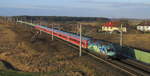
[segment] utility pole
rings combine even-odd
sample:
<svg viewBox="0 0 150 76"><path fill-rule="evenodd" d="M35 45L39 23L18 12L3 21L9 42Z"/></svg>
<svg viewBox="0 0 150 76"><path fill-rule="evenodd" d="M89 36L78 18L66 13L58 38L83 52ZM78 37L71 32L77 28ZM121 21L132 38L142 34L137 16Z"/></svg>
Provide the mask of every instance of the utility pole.
<svg viewBox="0 0 150 76"><path fill-rule="evenodd" d="M32 16L30 16L31 18L31 24L33 21L32 20Z"/></svg>
<svg viewBox="0 0 150 76"><path fill-rule="evenodd" d="M39 17L39 23L41 26L41 17Z"/></svg>
<svg viewBox="0 0 150 76"><path fill-rule="evenodd" d="M16 20L16 24L17 24L18 18L17 16Z"/></svg>
<svg viewBox="0 0 150 76"><path fill-rule="evenodd" d="M52 40L54 40L53 32L54 30L53 29L53 25L55 24L52 24Z"/></svg>
<svg viewBox="0 0 150 76"><path fill-rule="evenodd" d="M121 25L120 36L120 46L124 45L123 44L123 35L122 24Z"/></svg>
<svg viewBox="0 0 150 76"><path fill-rule="evenodd" d="M20 21L22 21L22 17L20 15ZM22 24L22 23L21 22L21 24Z"/></svg>
<svg viewBox="0 0 150 76"><path fill-rule="evenodd" d="M80 48L79 52L79 56L82 56L82 27L80 23L80 45L79 50Z"/></svg>
<svg viewBox="0 0 150 76"><path fill-rule="evenodd" d="M31 23L32 25L32 16L29 16L31 20L29 20ZM41 31L39 31L39 36L41 33ZM32 32L32 27L31 30Z"/></svg>
<svg viewBox="0 0 150 76"><path fill-rule="evenodd" d="M61 25L59 25L59 30L61 30Z"/></svg>

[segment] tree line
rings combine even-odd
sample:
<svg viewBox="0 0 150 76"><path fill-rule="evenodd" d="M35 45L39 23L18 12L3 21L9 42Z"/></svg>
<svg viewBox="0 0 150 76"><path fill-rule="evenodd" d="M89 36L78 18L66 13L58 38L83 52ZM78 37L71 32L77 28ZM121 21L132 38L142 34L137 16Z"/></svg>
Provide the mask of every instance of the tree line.
<svg viewBox="0 0 150 76"><path fill-rule="evenodd" d="M95 21L105 21L103 22L107 21L110 21L110 19L102 17L74 17L60 16L13 16L13 18L18 18L20 20L31 20L35 21L39 20L50 21L84 21L88 22Z"/></svg>

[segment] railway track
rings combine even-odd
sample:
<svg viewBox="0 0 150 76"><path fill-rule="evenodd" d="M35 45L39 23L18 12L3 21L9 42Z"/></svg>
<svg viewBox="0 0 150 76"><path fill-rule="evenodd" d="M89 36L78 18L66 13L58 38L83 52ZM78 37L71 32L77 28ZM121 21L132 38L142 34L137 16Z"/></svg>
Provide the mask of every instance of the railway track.
<svg viewBox="0 0 150 76"><path fill-rule="evenodd" d="M127 73L132 76L150 76L150 72L147 71L137 67L124 63L120 61L113 60L109 61L110 60L105 60L105 59L98 56L94 54L90 53L89 53L85 48L83 52L82 50L82 52L91 56L94 58L104 62L105 63L111 65L111 66L116 68L122 71ZM60 39L55 38L58 40L62 42L63 41L63 43L67 45L76 49L80 49L79 48L68 42L62 40ZM43 30L44 32L46 31L42 29L44 28L40 28L39 26L37 26L38 30Z"/></svg>
<svg viewBox="0 0 150 76"><path fill-rule="evenodd" d="M87 54L92 57L98 60L102 61L107 64L119 70L121 70L121 71L126 73L132 76L150 76L150 72L145 70L146 69L144 69L134 66L127 64L121 61L115 60L105 60L105 59L93 54L88 52L87 50L83 49L82 53L83 52L85 54ZM65 41L57 38L55 36L55 40L56 38L57 40L62 42L68 46L74 48L75 49L79 49L79 47L72 45L72 44Z"/></svg>
<svg viewBox="0 0 150 76"><path fill-rule="evenodd" d="M142 63L138 61L129 59L125 60L122 60L120 61L127 64L137 67L141 66L139 67L143 67L144 68L140 68L149 72L150 72L150 65L148 64ZM133 64L128 64L131 63ZM143 65L144 64L146 65Z"/></svg>

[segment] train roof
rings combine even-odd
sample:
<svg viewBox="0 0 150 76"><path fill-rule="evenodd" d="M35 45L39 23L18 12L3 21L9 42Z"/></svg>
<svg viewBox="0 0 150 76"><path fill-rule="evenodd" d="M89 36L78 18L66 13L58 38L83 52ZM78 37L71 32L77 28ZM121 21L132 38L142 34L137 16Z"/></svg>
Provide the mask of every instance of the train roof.
<svg viewBox="0 0 150 76"><path fill-rule="evenodd" d="M80 39L80 36L76 34L66 32L55 29L53 29L54 32L58 32L64 34L64 35L68 35L75 38ZM48 27L44 25L34 24L22 21L17 21L19 22L28 24L34 26L40 26L41 27L52 31L52 28L48 28ZM90 38L82 36L82 40L90 40Z"/></svg>
<svg viewBox="0 0 150 76"><path fill-rule="evenodd" d="M80 36L76 34L66 32L55 29L53 29L54 32L57 32L67 35L80 39ZM90 38L82 36L82 40L89 40ZM42 27L52 31L52 29L53 28L49 28L45 26L40 26Z"/></svg>

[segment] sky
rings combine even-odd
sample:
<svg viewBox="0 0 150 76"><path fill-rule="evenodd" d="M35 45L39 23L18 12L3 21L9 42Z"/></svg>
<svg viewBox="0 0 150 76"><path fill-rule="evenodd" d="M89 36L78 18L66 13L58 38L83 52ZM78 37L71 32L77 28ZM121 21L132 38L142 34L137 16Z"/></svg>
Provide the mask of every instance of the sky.
<svg viewBox="0 0 150 76"><path fill-rule="evenodd" d="M0 16L11 16L22 15L39 16L70 16L87 17L101 17L118 18L135 18L146 19L150 19L150 0L1 0L0 3Z"/></svg>

